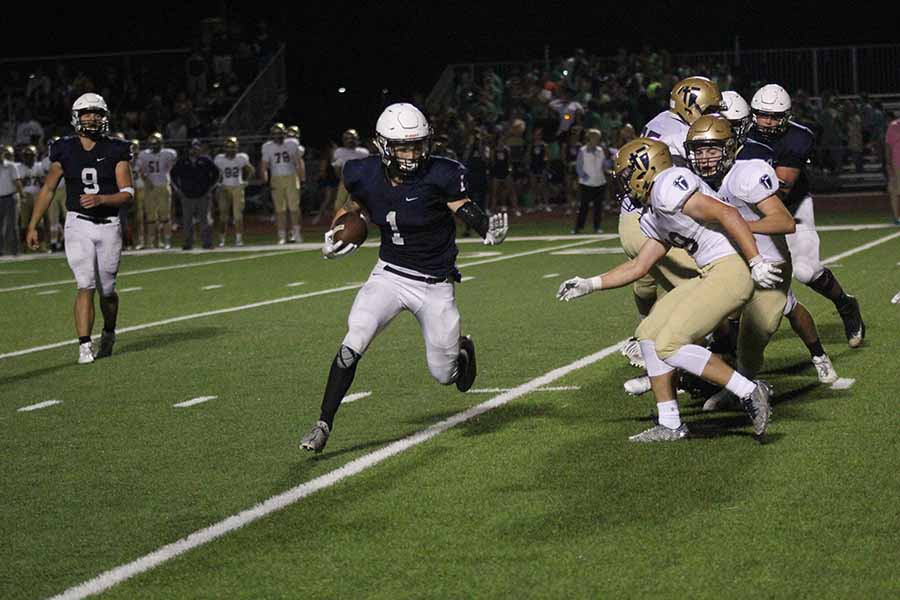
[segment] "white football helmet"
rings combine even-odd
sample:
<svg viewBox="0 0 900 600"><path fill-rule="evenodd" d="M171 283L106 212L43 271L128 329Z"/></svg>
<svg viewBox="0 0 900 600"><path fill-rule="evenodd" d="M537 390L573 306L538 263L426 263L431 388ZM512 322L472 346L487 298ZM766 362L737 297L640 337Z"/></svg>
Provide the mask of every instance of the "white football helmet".
<svg viewBox="0 0 900 600"><path fill-rule="evenodd" d="M751 114L749 105L739 93L731 90L722 92L724 108L720 114L731 123L734 135L738 144L742 144L751 125Z"/></svg>
<svg viewBox="0 0 900 600"><path fill-rule="evenodd" d="M73 104L71 114L71 123L77 134L92 138L107 134L109 127L109 113L107 105L102 96L94 93L86 93L77 98ZM80 116L87 113L95 113L100 115L100 119L84 123L81 122Z"/></svg>
<svg viewBox="0 0 900 600"><path fill-rule="evenodd" d="M776 84L767 84L758 90L754 95L751 101L751 109L755 130L764 138L778 137L783 134L787 129L790 116L791 104L791 97L784 88ZM761 127L758 121L758 116L765 116L778 119L778 125Z"/></svg>
<svg viewBox="0 0 900 600"><path fill-rule="evenodd" d="M425 116L418 108L408 103L396 103L387 107L377 119L375 141L381 155L382 161L390 176L394 178L407 179L414 177L429 158L431 151L432 130ZM408 156L400 158L397 153L398 149Z"/></svg>

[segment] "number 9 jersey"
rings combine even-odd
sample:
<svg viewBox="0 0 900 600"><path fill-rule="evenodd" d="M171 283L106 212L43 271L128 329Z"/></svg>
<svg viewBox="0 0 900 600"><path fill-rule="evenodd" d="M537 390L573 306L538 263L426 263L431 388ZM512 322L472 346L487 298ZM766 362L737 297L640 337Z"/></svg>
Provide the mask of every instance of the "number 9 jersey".
<svg viewBox="0 0 900 600"><path fill-rule="evenodd" d="M721 232L708 227L682 212L685 203L696 191L719 200L718 195L698 176L685 167L672 167L659 174L654 180L650 195L650 201L640 219L641 230L646 235L667 245L685 249L701 269L715 260L736 252L729 239Z"/></svg>
<svg viewBox="0 0 900 600"><path fill-rule="evenodd" d="M106 195L118 193L119 189L116 179L116 165L122 161L131 162L132 156L129 142L104 136L96 140L95 146L89 151L85 150L78 136L70 136L56 141L50 147L50 163L58 162L62 166L66 189L66 209L89 217L102 219L117 216L120 207L100 205L88 209L81 206L80 197L85 194L96 195Z"/></svg>

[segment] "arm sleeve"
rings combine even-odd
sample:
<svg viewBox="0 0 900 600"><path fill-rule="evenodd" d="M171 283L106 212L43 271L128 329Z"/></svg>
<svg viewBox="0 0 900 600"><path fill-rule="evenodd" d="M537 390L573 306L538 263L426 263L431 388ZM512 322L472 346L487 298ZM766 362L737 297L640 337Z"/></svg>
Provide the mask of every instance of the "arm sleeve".
<svg viewBox="0 0 900 600"><path fill-rule="evenodd" d="M467 201L459 208L456 213L466 224L479 233L482 238L487 234L489 226L489 221L487 215L478 205L471 201Z"/></svg>

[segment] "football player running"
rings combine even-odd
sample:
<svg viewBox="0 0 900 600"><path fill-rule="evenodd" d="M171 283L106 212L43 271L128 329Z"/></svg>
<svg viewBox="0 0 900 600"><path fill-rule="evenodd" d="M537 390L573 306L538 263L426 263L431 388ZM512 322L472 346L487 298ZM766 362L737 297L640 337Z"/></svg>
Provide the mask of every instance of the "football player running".
<svg viewBox="0 0 900 600"><path fill-rule="evenodd" d="M66 258L78 284L75 306L75 326L80 345L78 363L84 364L112 354L119 303L115 287L122 249L122 238L119 227L119 207L133 198L134 193L131 169L131 152L129 142L108 137L109 113L105 100L98 94L86 93L75 100L72 109L72 123L77 135L58 140L50 148L50 169L36 200L26 238L30 248L37 249L39 242L36 227L49 205L60 178L66 178L66 220L64 230ZM104 323L99 348L95 357L92 350L91 337L95 315L94 291L98 282L101 288L100 305Z"/></svg>
<svg viewBox="0 0 900 600"><path fill-rule="evenodd" d="M689 127L703 115L722 110L722 97L715 83L704 77L695 76L681 80L673 88L670 94L669 109L661 112L642 129L642 137L655 139L667 145L674 164L681 166L686 166L683 144ZM634 300L641 319L646 318L658 298L683 282L700 275L696 263L682 248L674 247L661 260L654 264L649 273L633 284ZM639 223L642 206L636 199L626 196L621 198L619 224L619 237L623 249L629 258L635 258L648 238L641 230ZM636 366L644 366L641 353L636 338L631 338L623 348L623 354Z"/></svg>
<svg viewBox="0 0 900 600"><path fill-rule="evenodd" d="M453 160L430 155L432 131L423 113L411 103L397 103L386 107L376 122L376 141L380 155L345 162L341 178L349 193L348 201L336 212L330 231L326 232L322 252L326 259L342 258L357 249L355 244L335 240L335 221L347 212L365 212L370 220L381 229L381 241L379 258L367 281L356 297L348 318L348 330L332 363L318 421L301 441L301 448L321 453L333 429L333 420L344 396L352 384L357 366L373 338L403 310L411 311L418 321L425 341L428 368L433 378L443 385L454 383L461 392L468 391L476 376L475 347L470 337L460 335L460 316L455 301L455 283L461 280L454 263L457 256L455 214L483 237L485 244L501 244L509 231L506 212L489 216L468 197L465 167Z"/></svg>
<svg viewBox="0 0 900 600"><path fill-rule="evenodd" d="M753 295L754 283L769 289L781 283L780 270L761 255L751 231L736 209L719 200L707 184L689 169L675 166L665 143L648 138L637 138L620 149L614 165L614 181L618 192L647 205L640 221L641 231L648 237L637 256L606 273L586 279L577 276L562 283L557 294L557 299L568 301L596 291L622 287L644 276L673 246L687 250L702 274L678 285L658 301L636 331L656 399L659 418L659 424L628 439L637 442L672 441L687 437L688 429L680 418L674 384L674 369L680 369L726 388L736 395L752 421L754 433L759 436L766 432L770 416L769 398L771 391L766 383L746 378L709 350L694 343L708 334L726 317L742 307ZM732 240L747 261L738 255Z"/></svg>
<svg viewBox="0 0 900 600"><path fill-rule="evenodd" d="M765 348L786 313L790 288L791 261L784 235L794 233L795 220L777 195L777 179L773 168L764 161L756 159L735 162L737 143L729 122L724 118L704 116L691 126L685 142L685 150L691 169L713 188L718 190L718 196L737 209L748 224L763 258L781 268L783 281L771 289L757 289L750 301L742 308L737 339L737 357L738 371L752 379L762 368ZM820 357L814 358L819 378L825 382L832 382L838 378L825 353ZM709 399L703 407L708 410L725 407L730 396L726 389Z"/></svg>
<svg viewBox="0 0 900 600"><path fill-rule="evenodd" d="M809 129L790 120L791 98L785 89L776 84L767 84L756 92L751 101L753 123L745 143L738 156L738 160L763 159L773 166L778 178L778 195L794 216L796 223L796 232L786 237L793 263L793 277L833 302L843 322L849 347L856 348L861 345L865 336L865 328L857 298L846 294L834 274L821 263L819 255L820 240L815 227L814 207L805 166L814 148L814 135Z"/></svg>

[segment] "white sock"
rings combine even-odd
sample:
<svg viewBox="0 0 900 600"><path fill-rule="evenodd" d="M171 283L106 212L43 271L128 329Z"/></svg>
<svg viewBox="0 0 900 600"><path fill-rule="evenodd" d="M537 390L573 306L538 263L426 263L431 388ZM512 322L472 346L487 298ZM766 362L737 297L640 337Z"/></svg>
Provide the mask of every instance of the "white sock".
<svg viewBox="0 0 900 600"><path fill-rule="evenodd" d="M657 408L659 415L659 424L671 429L676 429L681 426L682 422L681 421L677 400L671 400L669 401L661 402L657 404Z"/></svg>
<svg viewBox="0 0 900 600"><path fill-rule="evenodd" d="M301 228L298 224L293 227L293 234L296 239L300 236Z"/></svg>
<svg viewBox="0 0 900 600"><path fill-rule="evenodd" d="M238 233L237 235L236 233L236 240L237 242L241 242L242 240L242 234Z"/></svg>
<svg viewBox="0 0 900 600"><path fill-rule="evenodd" d="M286 234L285 230L279 230L278 233L278 237L280 240L284 240L286 236Z"/></svg>
<svg viewBox="0 0 900 600"><path fill-rule="evenodd" d="M739 398L745 398L751 395L756 388L756 384L739 373L736 370L725 387Z"/></svg>

